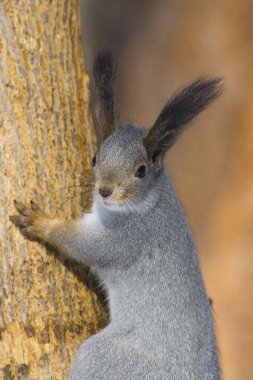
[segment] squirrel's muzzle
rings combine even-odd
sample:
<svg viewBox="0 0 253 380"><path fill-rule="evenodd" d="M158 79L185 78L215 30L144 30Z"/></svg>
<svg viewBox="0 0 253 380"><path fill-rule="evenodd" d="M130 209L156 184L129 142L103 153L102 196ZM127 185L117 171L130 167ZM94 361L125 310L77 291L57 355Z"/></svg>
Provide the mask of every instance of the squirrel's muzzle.
<svg viewBox="0 0 253 380"><path fill-rule="evenodd" d="M108 189L103 189L99 188L99 193L103 198L107 198L112 195L112 191Z"/></svg>

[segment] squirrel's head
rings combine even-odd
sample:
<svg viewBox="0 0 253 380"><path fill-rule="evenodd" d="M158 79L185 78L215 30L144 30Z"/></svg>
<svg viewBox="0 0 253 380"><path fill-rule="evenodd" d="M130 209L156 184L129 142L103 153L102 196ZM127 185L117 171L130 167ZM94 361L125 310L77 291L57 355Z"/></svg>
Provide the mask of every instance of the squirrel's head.
<svg viewBox="0 0 253 380"><path fill-rule="evenodd" d="M145 205L152 189L152 185L154 181L154 174L152 165L145 148L143 144L144 130L129 124L123 124L101 144L99 151L93 159L93 163L95 183L95 196L108 208L125 210L134 209L138 206Z"/></svg>
<svg viewBox="0 0 253 380"><path fill-rule="evenodd" d="M163 167L163 159L167 150L172 146L179 135L188 123L218 97L222 88L220 79L203 78L196 81L171 98L161 112L151 129L137 127L128 123L122 123L115 114L114 97L115 67L110 53L106 52L98 54L94 66L94 80L97 91L99 124L103 131L104 138L98 152L92 161L95 181L95 198L106 207L119 210L135 209L150 204L151 200L156 198L156 185Z"/></svg>

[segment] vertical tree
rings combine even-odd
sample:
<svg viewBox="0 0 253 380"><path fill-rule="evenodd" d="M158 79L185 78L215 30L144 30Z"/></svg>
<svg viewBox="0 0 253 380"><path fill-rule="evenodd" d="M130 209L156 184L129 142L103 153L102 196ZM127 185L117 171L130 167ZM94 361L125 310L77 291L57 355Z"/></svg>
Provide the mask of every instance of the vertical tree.
<svg viewBox="0 0 253 380"><path fill-rule="evenodd" d="M95 146L95 140L90 120L89 107L88 77L85 71L80 33L77 0L36 1L32 0L3 0L0 5L0 201L0 379L65 379L74 352L84 339L98 329L99 325L106 320L106 313L94 290L89 286L90 280L84 281L83 269L72 263L63 263L38 243L26 240L9 221L9 215L13 213L13 199L29 202L30 198L43 205L49 214L57 213L62 216L76 216L90 204L88 192L74 191L84 181Z"/></svg>

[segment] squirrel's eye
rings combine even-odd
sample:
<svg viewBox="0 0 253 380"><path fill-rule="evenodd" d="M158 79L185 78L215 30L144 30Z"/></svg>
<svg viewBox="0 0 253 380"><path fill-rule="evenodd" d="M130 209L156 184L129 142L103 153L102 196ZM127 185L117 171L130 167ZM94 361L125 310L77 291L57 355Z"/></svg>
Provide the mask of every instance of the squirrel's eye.
<svg viewBox="0 0 253 380"><path fill-rule="evenodd" d="M96 164L96 154L92 159L92 166L94 167Z"/></svg>
<svg viewBox="0 0 253 380"><path fill-rule="evenodd" d="M137 170L135 174L136 177L141 178L145 177L146 173L146 167L147 166L144 165L140 166Z"/></svg>

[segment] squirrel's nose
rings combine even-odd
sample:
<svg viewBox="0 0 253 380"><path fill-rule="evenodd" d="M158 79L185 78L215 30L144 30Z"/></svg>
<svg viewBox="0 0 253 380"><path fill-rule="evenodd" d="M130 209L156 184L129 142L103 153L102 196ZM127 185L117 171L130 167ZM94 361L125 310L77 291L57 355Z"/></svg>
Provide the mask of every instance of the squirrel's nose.
<svg viewBox="0 0 253 380"><path fill-rule="evenodd" d="M112 196L112 191L111 191L107 189L99 189L99 194L104 198L106 198L110 196L111 194Z"/></svg>

